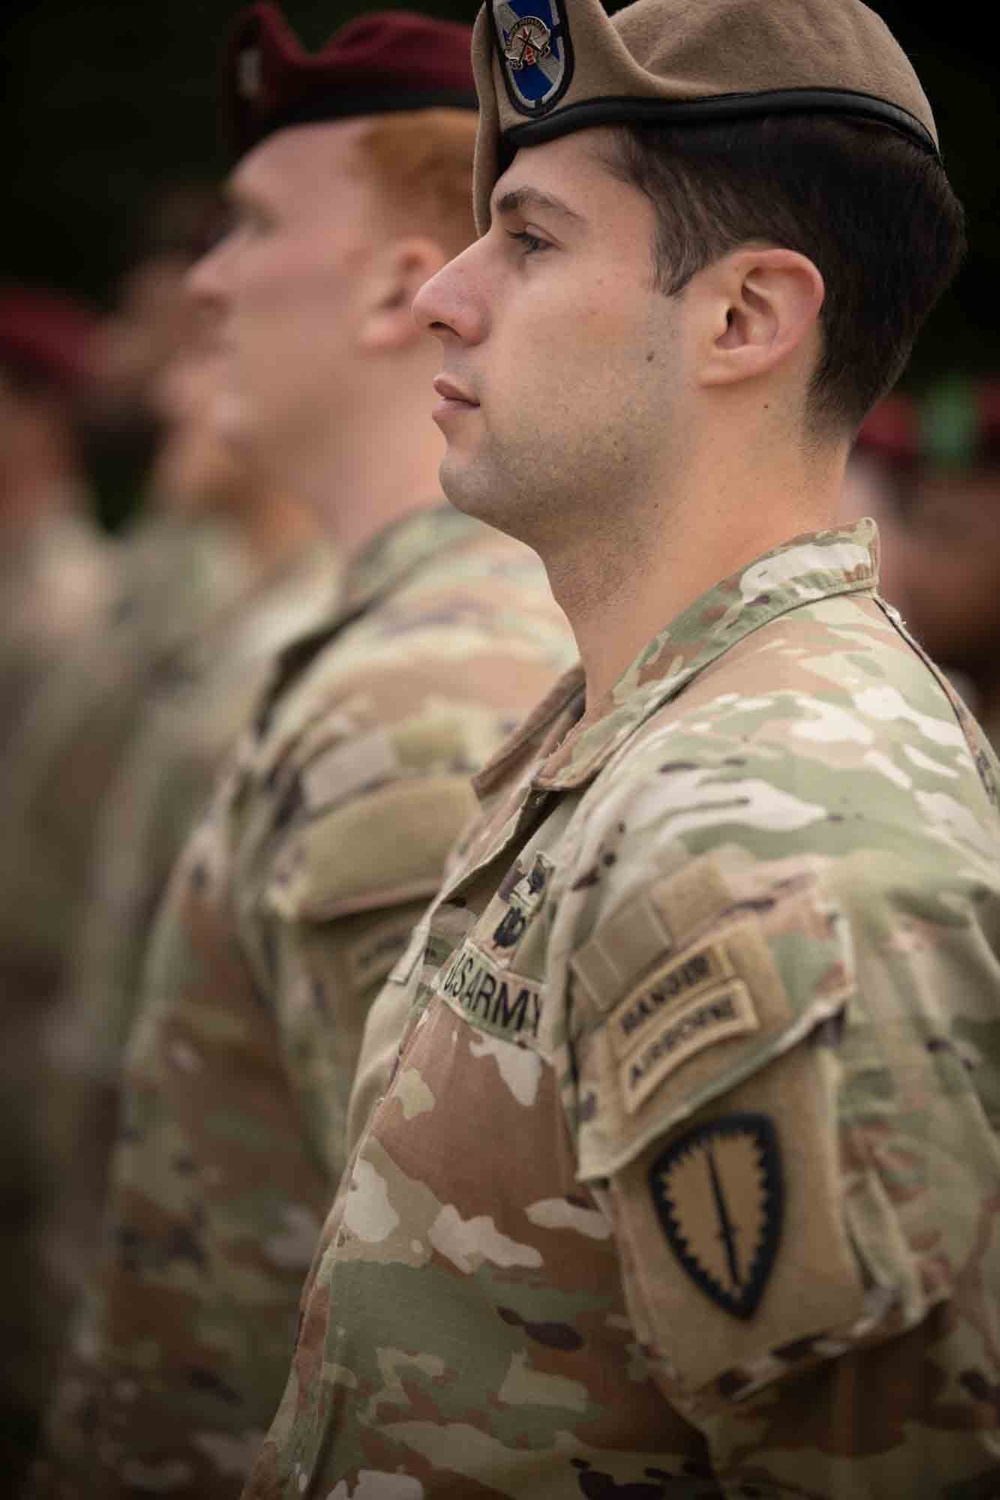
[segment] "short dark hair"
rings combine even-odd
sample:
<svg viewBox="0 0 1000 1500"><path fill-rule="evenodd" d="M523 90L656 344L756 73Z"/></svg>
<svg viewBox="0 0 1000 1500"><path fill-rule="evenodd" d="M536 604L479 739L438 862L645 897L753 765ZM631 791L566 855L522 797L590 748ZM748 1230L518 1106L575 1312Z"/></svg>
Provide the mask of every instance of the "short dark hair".
<svg viewBox="0 0 1000 1500"><path fill-rule="evenodd" d="M808 416L816 429L856 428L869 410L900 376L922 323L955 274L965 249L964 214L939 161L890 129L818 116L769 117L757 121L679 126L631 124L615 127L608 168L651 200L656 216L655 284L666 295L678 294L698 271L745 242L763 240L799 251L814 262L824 278L826 295L820 318L824 349L810 384Z"/></svg>

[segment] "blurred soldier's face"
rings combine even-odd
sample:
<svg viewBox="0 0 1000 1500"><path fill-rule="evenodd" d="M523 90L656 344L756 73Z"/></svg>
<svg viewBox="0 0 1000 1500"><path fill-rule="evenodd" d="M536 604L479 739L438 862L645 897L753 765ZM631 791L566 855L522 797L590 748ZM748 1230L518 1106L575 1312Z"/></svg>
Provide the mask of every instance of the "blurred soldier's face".
<svg viewBox="0 0 1000 1500"><path fill-rule="evenodd" d="M163 436L149 484L159 506L186 515L238 510L247 497L247 481L238 451L220 435L219 410L223 381L228 377L220 351L213 343L207 346L202 332L195 328L185 346L167 363L155 385L152 398L163 425Z"/></svg>
<svg viewBox="0 0 1000 1500"><path fill-rule="evenodd" d="M315 463L316 447L328 447L331 428L350 422L358 346L373 248L379 236L378 193L361 166L357 148L364 122L348 121L288 128L266 139L242 161L229 184L235 223L226 238L193 269L188 283L193 296L216 315L224 372L219 407L227 437L244 447L256 470L295 488L297 473Z"/></svg>
<svg viewBox="0 0 1000 1500"><path fill-rule="evenodd" d="M930 654L945 665L961 669L975 679L983 677L995 682L1000 660L1000 469L983 467L979 469L929 472L920 477L905 521L885 540L885 551L892 551L893 598L907 623Z"/></svg>
<svg viewBox="0 0 1000 1500"><path fill-rule="evenodd" d="M435 385L443 398L434 415L448 442L441 473L446 493L457 506L533 541L564 516L580 512L592 497L595 506L621 503L623 491L640 491L666 452L683 439L677 398L683 385L683 298L665 298L654 286L652 252L654 225L652 208L643 196L614 177L596 153L602 131L588 130L519 153L494 190L491 230L420 289L413 308L419 324L439 336L444 348L443 372Z"/></svg>

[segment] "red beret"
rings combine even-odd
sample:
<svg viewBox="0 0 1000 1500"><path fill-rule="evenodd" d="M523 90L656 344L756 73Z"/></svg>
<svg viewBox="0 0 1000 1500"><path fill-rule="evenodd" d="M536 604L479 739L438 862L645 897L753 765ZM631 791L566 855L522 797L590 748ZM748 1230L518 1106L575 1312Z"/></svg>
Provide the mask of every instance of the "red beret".
<svg viewBox="0 0 1000 1500"><path fill-rule="evenodd" d="M96 327L96 317L82 304L63 294L37 288L10 286L0 288L0 362L8 360L68 389L80 386L90 374L92 343Z"/></svg>
<svg viewBox="0 0 1000 1500"><path fill-rule="evenodd" d="M386 11L358 17L341 28L319 53L307 54L277 6L262 0L241 13L233 30L225 57L224 107L229 145L236 160L268 134L290 125L441 106L477 109L471 62L471 27L403 11Z"/></svg>

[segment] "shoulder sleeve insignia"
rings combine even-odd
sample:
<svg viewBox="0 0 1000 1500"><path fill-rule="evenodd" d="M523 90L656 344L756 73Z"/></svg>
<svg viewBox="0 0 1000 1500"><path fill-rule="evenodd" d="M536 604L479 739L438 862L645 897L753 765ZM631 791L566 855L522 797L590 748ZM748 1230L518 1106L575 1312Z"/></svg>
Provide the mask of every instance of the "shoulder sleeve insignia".
<svg viewBox="0 0 1000 1500"><path fill-rule="evenodd" d="M775 1259L781 1232L784 1198L780 1147L773 1121L765 1114L738 1111L685 1132L656 1157L648 1173L653 1202L671 1250L698 1288L724 1311L743 1320L751 1320L763 1296Z"/></svg>

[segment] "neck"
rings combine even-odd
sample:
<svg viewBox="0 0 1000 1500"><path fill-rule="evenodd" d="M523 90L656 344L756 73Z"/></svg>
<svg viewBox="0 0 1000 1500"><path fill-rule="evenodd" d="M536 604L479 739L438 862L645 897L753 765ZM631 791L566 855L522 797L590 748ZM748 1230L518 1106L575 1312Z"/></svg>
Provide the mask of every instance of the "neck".
<svg viewBox="0 0 1000 1500"><path fill-rule="evenodd" d="M331 434L331 451L323 457L312 492L318 505L321 523L345 565L360 553L371 539L395 521L441 498L439 471L444 443L430 416L434 395L431 384L433 366L429 373L421 366L418 378L396 386L391 392L360 392L354 413Z"/></svg>
<svg viewBox="0 0 1000 1500"><path fill-rule="evenodd" d="M673 484L663 483L656 493L623 508L595 510L596 525L565 527L558 545L537 546L546 563L553 592L572 625L586 673L588 714L593 712L645 645L709 589L795 535L835 525L847 445L844 450L789 454L782 463L771 453L766 462L754 464L751 450L743 448L739 465L723 463L710 451Z"/></svg>
<svg viewBox="0 0 1000 1500"><path fill-rule="evenodd" d="M317 537L318 527L312 512L303 504L285 494L269 494L236 508L234 514L244 547L256 566L265 572L278 568L297 555L303 553L307 545Z"/></svg>

